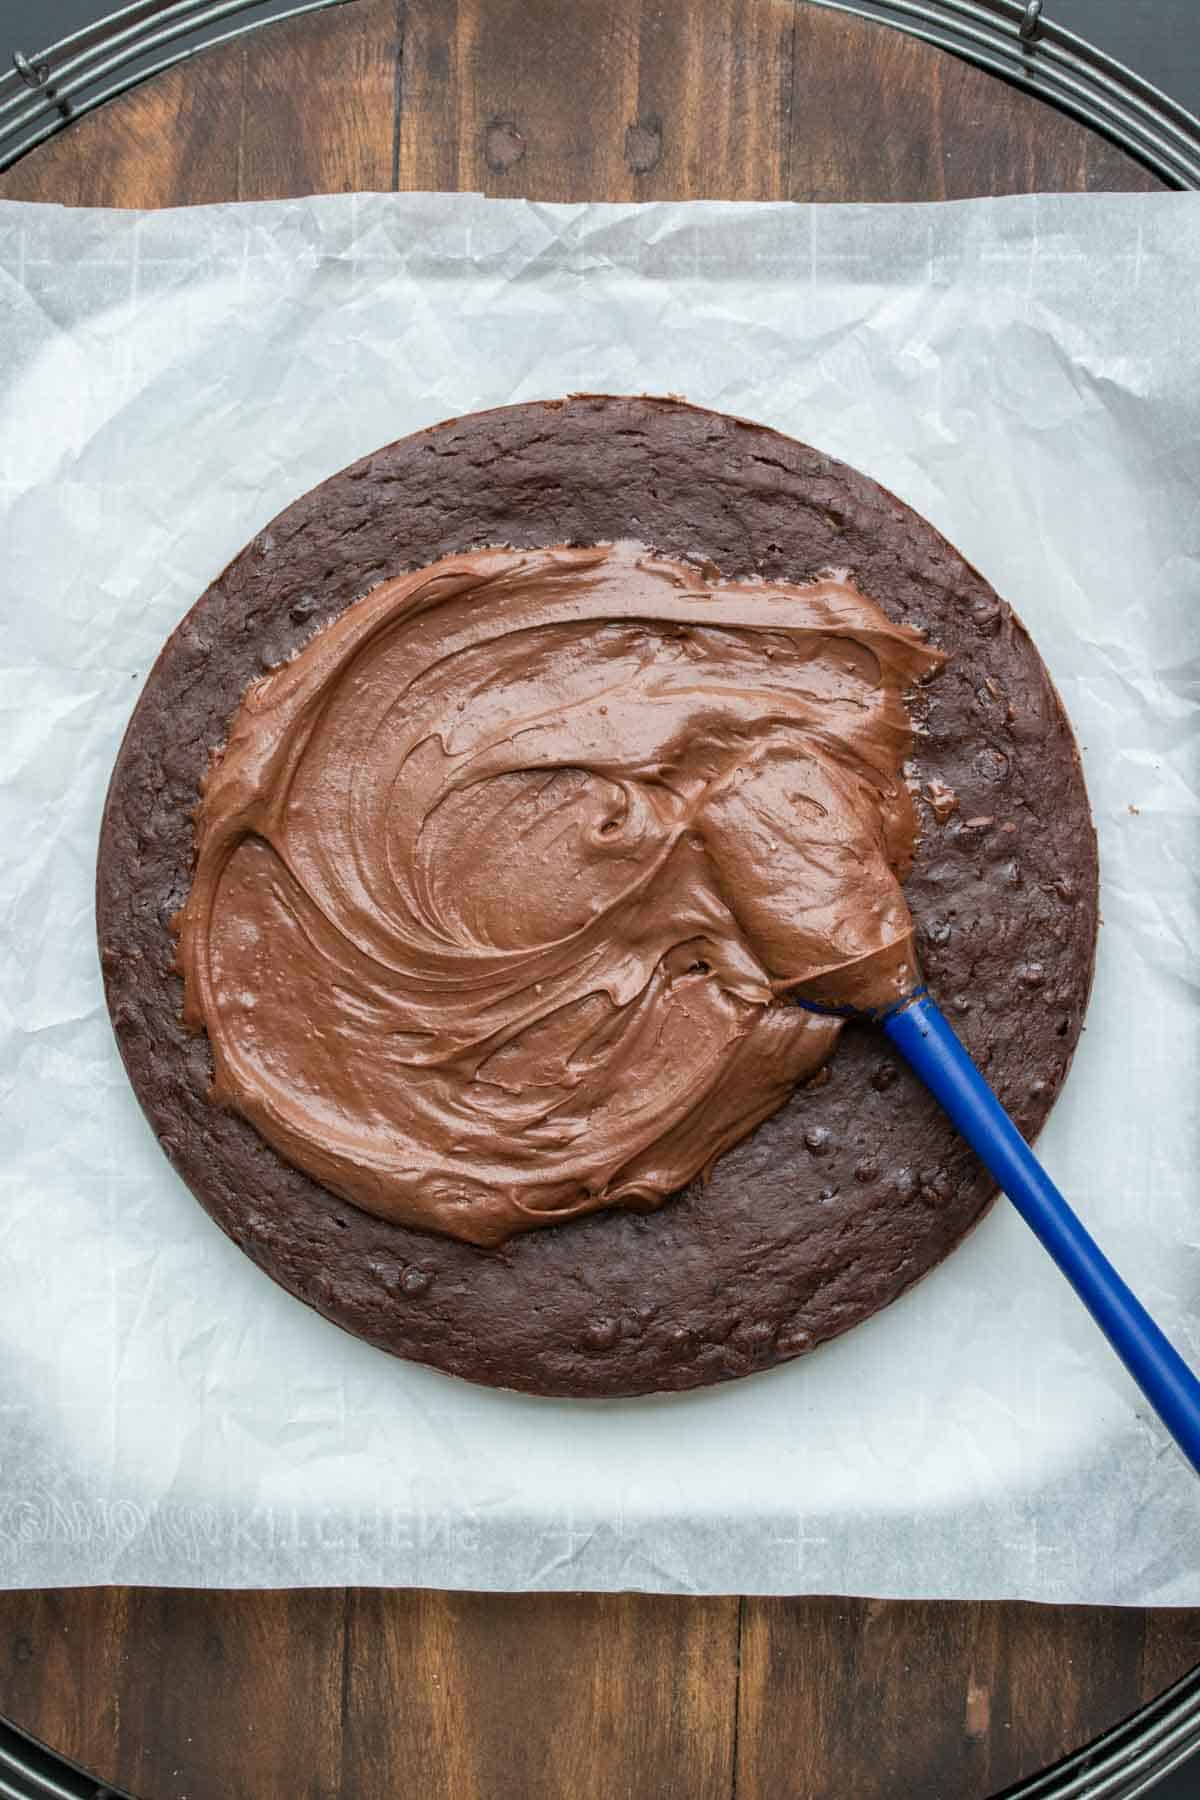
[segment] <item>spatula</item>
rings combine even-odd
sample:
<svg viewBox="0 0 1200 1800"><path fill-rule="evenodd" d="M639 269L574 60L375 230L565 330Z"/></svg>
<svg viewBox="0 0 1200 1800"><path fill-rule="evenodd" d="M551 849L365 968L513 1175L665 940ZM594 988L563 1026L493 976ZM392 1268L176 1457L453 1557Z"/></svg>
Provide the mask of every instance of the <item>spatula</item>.
<svg viewBox="0 0 1200 1800"><path fill-rule="evenodd" d="M1100 1249L1032 1151L927 990L923 987L882 1010L856 1013L875 1022L924 1083L1058 1265L1193 1468L1200 1474L1200 1381ZM813 1010L847 1012L851 1009L816 1005Z"/></svg>

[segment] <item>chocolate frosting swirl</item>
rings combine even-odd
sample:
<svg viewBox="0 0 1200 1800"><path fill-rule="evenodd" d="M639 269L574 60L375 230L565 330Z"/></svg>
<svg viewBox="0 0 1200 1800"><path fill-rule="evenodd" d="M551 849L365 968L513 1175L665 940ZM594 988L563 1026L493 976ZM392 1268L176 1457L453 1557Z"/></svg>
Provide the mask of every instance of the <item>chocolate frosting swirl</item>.
<svg viewBox="0 0 1200 1800"><path fill-rule="evenodd" d="M198 806L194 882L177 924L187 1023L211 1039L215 1099L245 1115L282 1156L367 1212L485 1245L607 1205L653 1209L766 1117L831 1053L841 1022L794 1006L791 996L880 1007L915 983L911 924L900 885L915 849L916 821L901 771L912 740L903 694L942 657L839 576L800 585L741 583L620 543L590 548L471 552L382 584L318 633L297 656L248 690Z"/></svg>

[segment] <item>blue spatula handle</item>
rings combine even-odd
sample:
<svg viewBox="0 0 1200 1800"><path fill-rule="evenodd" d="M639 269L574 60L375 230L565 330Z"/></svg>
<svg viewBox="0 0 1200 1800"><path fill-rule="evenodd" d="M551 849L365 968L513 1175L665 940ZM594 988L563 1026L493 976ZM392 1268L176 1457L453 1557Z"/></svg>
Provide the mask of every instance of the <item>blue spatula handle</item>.
<svg viewBox="0 0 1200 1800"><path fill-rule="evenodd" d="M1200 1473L1200 1382L1095 1243L1024 1140L934 1002L923 994L883 1019L883 1029L941 1105L1066 1276L1193 1467Z"/></svg>

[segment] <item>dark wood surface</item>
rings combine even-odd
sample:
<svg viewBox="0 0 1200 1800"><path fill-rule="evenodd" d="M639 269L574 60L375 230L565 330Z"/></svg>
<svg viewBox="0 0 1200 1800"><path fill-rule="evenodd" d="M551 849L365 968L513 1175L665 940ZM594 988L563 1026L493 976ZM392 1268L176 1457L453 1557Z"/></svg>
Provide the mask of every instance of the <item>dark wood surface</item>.
<svg viewBox="0 0 1200 1800"><path fill-rule="evenodd" d="M1091 1739L1200 1662L1200 1613L850 1600L459 1595L371 1590L246 1593L103 1589L0 1595L0 1711L99 1775L146 1800L377 1800L400 1794L444 1800L982 1800ZM1155 189L1157 182L1107 143L1014 90L889 30L785 0L360 0L211 51L79 122L0 178L0 195L89 205L148 206L356 189L455 188L540 198L930 199L1033 190Z"/></svg>

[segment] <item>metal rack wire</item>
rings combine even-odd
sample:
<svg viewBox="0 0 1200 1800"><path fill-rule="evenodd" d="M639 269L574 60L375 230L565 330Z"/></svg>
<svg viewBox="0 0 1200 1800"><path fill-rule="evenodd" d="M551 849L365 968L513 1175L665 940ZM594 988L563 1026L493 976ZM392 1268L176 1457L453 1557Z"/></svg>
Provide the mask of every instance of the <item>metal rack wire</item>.
<svg viewBox="0 0 1200 1800"><path fill-rule="evenodd" d="M1142 78L1046 16L1046 0L806 0L810 3L892 26L1003 78L1104 134L1175 189L1200 189L1200 120ZM12 68L0 74L0 171L76 118L193 55L269 23L353 0L134 0L99 22L35 52L16 53ZM1200 1673L1199 1669L1138 1714L1053 1770L1009 1790L1009 1800L1136 1800L1200 1744ZM0 1719L0 1794L50 1800L108 1800L113 1793Z"/></svg>
<svg viewBox="0 0 1200 1800"><path fill-rule="evenodd" d="M1200 1744L1200 1672L1198 1668L1126 1721L1051 1770L1021 1782L996 1800L1138 1800L1150 1794L1166 1776L1180 1767Z"/></svg>
<svg viewBox="0 0 1200 1800"><path fill-rule="evenodd" d="M11 69L0 73L0 171L72 121L141 82L217 44L227 42L262 25L337 5L352 4L354 0L302 0L301 4L282 7L263 0L135 0L96 24L88 26L31 55L17 51ZM218 30L229 19L252 14L231 30Z"/></svg>
<svg viewBox="0 0 1200 1800"><path fill-rule="evenodd" d="M1200 1673L1198 1669L1137 1714L1054 1768L1006 1790L997 1800L1142 1800L1200 1744ZM123 1800L123 1791L104 1785L0 1718L0 1800Z"/></svg>
<svg viewBox="0 0 1200 1800"><path fill-rule="evenodd" d="M1049 17L1043 0L806 0L812 4L884 23L950 52L1026 90L1108 136L1173 188L1200 189L1200 121L1174 100ZM355 0L307 0L289 6L277 0L135 0L107 18L39 51L16 54L12 68L0 74L0 170L6 167L75 118L200 51L268 23Z"/></svg>
<svg viewBox="0 0 1200 1800"><path fill-rule="evenodd" d="M1106 135L1174 188L1200 188L1200 119L1128 68L1046 16L1042 0L814 0L819 5L888 23L1009 81Z"/></svg>

